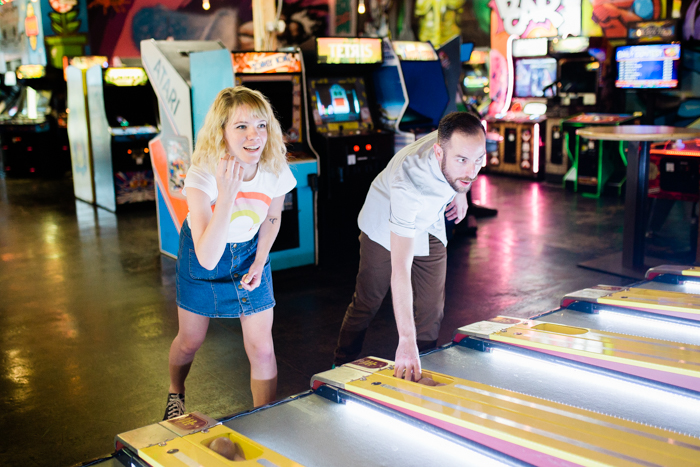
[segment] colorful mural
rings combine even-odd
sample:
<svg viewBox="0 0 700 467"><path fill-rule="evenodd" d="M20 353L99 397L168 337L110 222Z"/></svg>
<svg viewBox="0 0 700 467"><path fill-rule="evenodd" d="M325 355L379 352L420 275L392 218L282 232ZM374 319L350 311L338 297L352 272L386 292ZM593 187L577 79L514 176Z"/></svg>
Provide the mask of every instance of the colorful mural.
<svg viewBox="0 0 700 467"><path fill-rule="evenodd" d="M508 81L507 45L510 37L523 38L562 36L576 36L581 35L581 19L582 9L581 0L533 0L526 2L519 2L508 0L491 0L489 5L492 9L491 18L490 93L492 101L489 113L497 113L501 111L507 99Z"/></svg>
<svg viewBox="0 0 700 467"><path fill-rule="evenodd" d="M462 9L461 17L458 23L461 29L462 43L473 43L475 47L490 47L490 33L491 11L489 4L490 0L467 0Z"/></svg>
<svg viewBox="0 0 700 467"><path fill-rule="evenodd" d="M418 20L418 37L420 41L429 41L437 48L453 36L459 35L461 31L457 24L457 18L466 0L416 0L415 5L415 15Z"/></svg>
<svg viewBox="0 0 700 467"><path fill-rule="evenodd" d="M624 38L627 34L627 25L632 22L656 19L662 19L666 17L666 1L662 0L583 0L583 36L599 36L603 35L608 38Z"/></svg>
<svg viewBox="0 0 700 467"><path fill-rule="evenodd" d="M88 30L88 21L86 0L41 0L42 21L49 64L56 68L62 68L62 61L64 56L69 57L86 55L90 53Z"/></svg>
<svg viewBox="0 0 700 467"><path fill-rule="evenodd" d="M91 40L96 52L109 57L140 57L139 45L141 40L153 38L157 40L219 40L230 50L249 50L253 49L252 32L252 9L250 1L238 0L210 0L208 10L203 10L201 0L90 0L89 13L93 32ZM299 44L313 35L323 35L327 33L328 17L328 0L286 0L283 5L281 17L286 23L285 31L278 35L279 46Z"/></svg>

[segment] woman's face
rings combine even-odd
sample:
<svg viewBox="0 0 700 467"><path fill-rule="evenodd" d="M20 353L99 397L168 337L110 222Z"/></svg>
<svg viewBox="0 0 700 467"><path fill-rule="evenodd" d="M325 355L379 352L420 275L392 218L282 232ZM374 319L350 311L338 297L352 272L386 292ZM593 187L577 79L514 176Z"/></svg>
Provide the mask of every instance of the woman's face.
<svg viewBox="0 0 700 467"><path fill-rule="evenodd" d="M228 154L235 157L238 161L244 165L253 165L258 163L268 138L267 127L267 120L253 117L249 107L239 107L229 120L224 130L224 136Z"/></svg>

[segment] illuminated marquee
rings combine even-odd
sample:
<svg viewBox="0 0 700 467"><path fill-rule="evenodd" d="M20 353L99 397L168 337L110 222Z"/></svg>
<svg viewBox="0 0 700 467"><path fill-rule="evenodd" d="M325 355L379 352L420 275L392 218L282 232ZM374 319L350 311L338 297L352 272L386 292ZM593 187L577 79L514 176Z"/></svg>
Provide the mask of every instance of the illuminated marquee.
<svg viewBox="0 0 700 467"><path fill-rule="evenodd" d="M105 71L104 80L106 83L118 86L137 86L146 84L148 82L148 78L143 68L137 67L120 67L116 68L109 68Z"/></svg>
<svg viewBox="0 0 700 467"><path fill-rule="evenodd" d="M323 64L362 64L381 63L382 57L381 39L367 38L317 38L317 47L318 63Z"/></svg>
<svg viewBox="0 0 700 467"><path fill-rule="evenodd" d="M396 54L401 60L410 61L434 61L438 60L437 54L431 44L426 42L402 41L393 41L392 45Z"/></svg>
<svg viewBox="0 0 700 467"><path fill-rule="evenodd" d="M17 78L22 79L32 79L41 78L45 76L45 67L41 65L22 65L17 68L16 72Z"/></svg>
<svg viewBox="0 0 700 467"><path fill-rule="evenodd" d="M67 60L67 64L78 68L87 70L88 69L95 65L99 65L103 68L108 68L108 57L104 56L77 56L71 58Z"/></svg>
<svg viewBox="0 0 700 467"><path fill-rule="evenodd" d="M590 39L587 37L568 37L566 38L556 38L551 41L550 46L552 52L559 53L576 53L585 52L590 46Z"/></svg>
<svg viewBox="0 0 700 467"><path fill-rule="evenodd" d="M235 73L250 73L254 74L261 73L297 73L301 72L301 65L298 53L259 52L246 52L242 53L233 53L233 61Z"/></svg>

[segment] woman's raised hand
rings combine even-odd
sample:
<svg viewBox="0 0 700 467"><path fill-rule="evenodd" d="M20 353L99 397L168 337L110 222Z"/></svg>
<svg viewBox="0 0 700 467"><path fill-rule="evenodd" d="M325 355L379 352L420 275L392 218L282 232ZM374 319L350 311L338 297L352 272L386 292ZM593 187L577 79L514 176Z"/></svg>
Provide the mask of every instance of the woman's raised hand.
<svg viewBox="0 0 700 467"><path fill-rule="evenodd" d="M218 192L218 201L228 201L233 203L242 185L244 169L238 161L232 156L227 154L219 161L216 172L216 181Z"/></svg>

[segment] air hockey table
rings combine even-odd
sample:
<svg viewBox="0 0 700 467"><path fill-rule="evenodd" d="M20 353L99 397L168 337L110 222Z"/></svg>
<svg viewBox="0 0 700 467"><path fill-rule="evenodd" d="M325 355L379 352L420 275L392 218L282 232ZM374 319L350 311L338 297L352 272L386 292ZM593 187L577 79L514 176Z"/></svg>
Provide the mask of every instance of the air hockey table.
<svg viewBox="0 0 700 467"><path fill-rule="evenodd" d="M424 372L433 383L426 385L393 378L392 361L370 357L313 376L312 390L259 409L216 420L197 413L189 415L199 421L173 428L171 420L117 435L115 455L103 461L114 466L255 466L442 465L535 465L539 466L610 465L700 465L700 321L616 306L612 313L563 307L525 319L502 316L459 328L452 343L421 357ZM248 461L230 461L206 448L216 436L238 441ZM683 282L667 271L633 287L662 287L656 290L694 297L681 289ZM565 298L561 304L585 303Z"/></svg>

